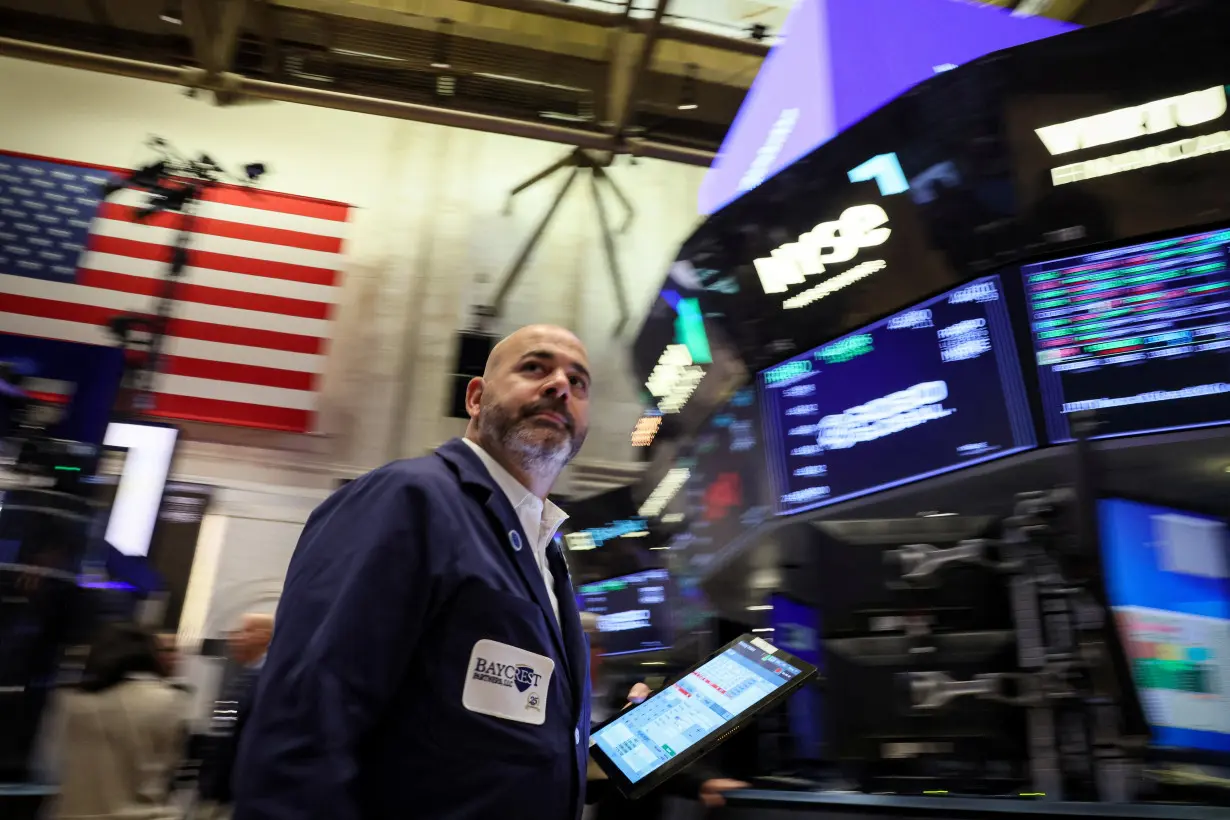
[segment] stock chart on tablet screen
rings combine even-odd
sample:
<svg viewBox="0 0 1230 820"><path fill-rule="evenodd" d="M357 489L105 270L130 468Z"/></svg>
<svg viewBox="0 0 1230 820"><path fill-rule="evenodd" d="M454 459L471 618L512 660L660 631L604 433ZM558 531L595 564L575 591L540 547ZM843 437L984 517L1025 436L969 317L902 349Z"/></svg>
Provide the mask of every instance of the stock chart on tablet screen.
<svg viewBox="0 0 1230 820"><path fill-rule="evenodd" d="M1230 420L1230 277L1227 272L1230 230L1218 230L1132 245L1022 267L1048 436L1053 443L1072 440L1068 414L1082 409L1096 412L1099 438L1223 424Z"/></svg>
<svg viewBox="0 0 1230 820"><path fill-rule="evenodd" d="M837 502L1029 449L1037 445L1000 279L992 275L963 285L765 371L759 377L764 404L767 456L779 514L789 514Z"/></svg>

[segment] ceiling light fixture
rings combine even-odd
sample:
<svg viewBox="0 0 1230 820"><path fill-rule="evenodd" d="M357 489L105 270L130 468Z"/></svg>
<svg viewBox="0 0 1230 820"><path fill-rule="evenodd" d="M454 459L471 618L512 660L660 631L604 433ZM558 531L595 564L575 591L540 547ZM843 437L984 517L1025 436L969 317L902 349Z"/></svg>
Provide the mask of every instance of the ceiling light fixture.
<svg viewBox="0 0 1230 820"><path fill-rule="evenodd" d="M684 77L681 89L680 97L677 109L681 111L686 111L695 110L699 107L696 99L696 77L698 66L691 62L687 67L687 71Z"/></svg>
<svg viewBox="0 0 1230 820"><path fill-rule="evenodd" d="M774 609L773 605L752 605L745 608L749 611L770 611Z"/></svg>
<svg viewBox="0 0 1230 820"><path fill-rule="evenodd" d="M332 48L331 52L337 55L355 57L374 60L390 62L405 62L403 58L383 54L340 48Z"/></svg>
<svg viewBox="0 0 1230 820"><path fill-rule="evenodd" d="M178 0L166 0L159 18L160 20L173 25L183 25L182 12L182 3Z"/></svg>
<svg viewBox="0 0 1230 820"><path fill-rule="evenodd" d="M754 633L764 633L773 632L776 630L772 627L766 627L762 628L755 628L751 630Z"/></svg>
<svg viewBox="0 0 1230 820"><path fill-rule="evenodd" d="M450 37L453 21L447 18L440 18L437 32L435 52L431 67L444 70L451 69L450 48Z"/></svg>

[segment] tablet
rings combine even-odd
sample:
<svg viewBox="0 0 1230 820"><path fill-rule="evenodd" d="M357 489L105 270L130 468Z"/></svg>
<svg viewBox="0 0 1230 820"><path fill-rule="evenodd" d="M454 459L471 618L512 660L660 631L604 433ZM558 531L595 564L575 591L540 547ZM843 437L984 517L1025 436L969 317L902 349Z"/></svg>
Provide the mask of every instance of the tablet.
<svg viewBox="0 0 1230 820"><path fill-rule="evenodd" d="M778 703L815 674L816 668L756 636L748 633L730 643L641 704L625 710L591 733L590 750L592 757L627 798L639 798L717 746L720 742L749 723L760 713Z"/></svg>

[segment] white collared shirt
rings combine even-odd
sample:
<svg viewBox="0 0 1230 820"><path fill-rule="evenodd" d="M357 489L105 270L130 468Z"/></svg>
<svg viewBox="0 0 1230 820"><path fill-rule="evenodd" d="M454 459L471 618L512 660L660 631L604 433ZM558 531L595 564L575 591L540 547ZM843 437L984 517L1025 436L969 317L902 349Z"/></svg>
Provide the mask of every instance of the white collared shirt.
<svg viewBox="0 0 1230 820"><path fill-rule="evenodd" d="M515 512L529 542L536 562L541 572L552 609L558 624L559 620L559 604L554 588L554 580L547 557L547 550L559 527L569 516L550 500L540 499L525 487L477 443L467 438L462 438L464 442L477 454L493 479L506 495Z"/></svg>

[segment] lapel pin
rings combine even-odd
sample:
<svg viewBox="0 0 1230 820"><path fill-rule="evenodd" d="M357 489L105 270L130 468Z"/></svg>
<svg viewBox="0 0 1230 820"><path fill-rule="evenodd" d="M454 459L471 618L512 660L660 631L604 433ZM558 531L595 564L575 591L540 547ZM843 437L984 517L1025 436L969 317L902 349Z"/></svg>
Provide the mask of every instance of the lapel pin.
<svg viewBox="0 0 1230 820"><path fill-rule="evenodd" d="M508 534L510 545L512 546L513 550L519 552L522 548L522 540L520 534L515 530L510 530Z"/></svg>

